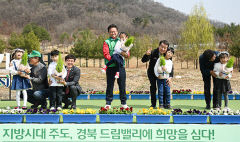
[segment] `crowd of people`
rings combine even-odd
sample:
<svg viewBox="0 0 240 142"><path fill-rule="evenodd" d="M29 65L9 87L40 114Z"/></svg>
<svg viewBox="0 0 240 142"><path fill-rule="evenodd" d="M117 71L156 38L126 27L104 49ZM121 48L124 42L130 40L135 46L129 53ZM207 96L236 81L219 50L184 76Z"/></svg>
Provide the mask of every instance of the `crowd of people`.
<svg viewBox="0 0 240 142"><path fill-rule="evenodd" d="M20 67L24 50L20 49L15 49L12 55L12 58L10 66L10 71L13 76L11 88L12 90L16 90L16 109L27 109L27 101L32 104L31 108L37 108L40 104L42 108L47 108L59 110L71 108L75 110L77 106L76 101L77 96L81 94L81 88L79 84L80 74L80 69L74 65L76 60L75 56L70 54L65 57L65 65L58 66L58 60L60 52L56 50L51 51L51 62L48 67L41 61L41 56L40 52L34 50L28 55L29 61L24 67ZM126 93L126 82L125 59L130 57L130 50L134 46L132 44L126 48L125 43L129 36L124 32L118 33L118 27L114 24L110 24L107 29L109 36L110 37L103 42L103 54L105 62L105 66L101 70L106 73L106 81L107 85L106 92L106 101L105 108L110 109L113 98L113 92L115 79L117 79L119 90L121 104L123 108L128 108ZM158 47L154 49L149 48L143 56L142 63L149 62L149 65L147 71L147 75L150 83L151 107L156 108L156 107L168 109L173 108L170 104L170 88L174 72L174 68L172 58L174 54L174 48L169 47L169 42L166 40L161 40ZM225 69L230 56L228 52L219 52L208 49L199 57L200 68L204 84L204 92L206 104L206 109L211 109L211 78L213 78L213 109L221 109L222 96L224 94L225 108L228 108L228 100L227 93L231 90L230 79L232 75L232 69ZM157 100L156 93L158 90L158 96L159 104L157 107ZM22 108L20 102L20 98L23 98L23 103ZM49 107L46 100L49 97ZM56 68L61 68L59 73ZM66 104L62 107L62 103Z"/></svg>

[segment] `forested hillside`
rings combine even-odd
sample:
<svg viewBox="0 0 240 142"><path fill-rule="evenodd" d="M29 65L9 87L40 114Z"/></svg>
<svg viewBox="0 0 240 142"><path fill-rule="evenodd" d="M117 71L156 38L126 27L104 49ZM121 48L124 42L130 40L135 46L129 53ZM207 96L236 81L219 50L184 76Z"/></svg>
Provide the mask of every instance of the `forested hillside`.
<svg viewBox="0 0 240 142"><path fill-rule="evenodd" d="M170 40L174 40L180 28L182 22L186 20L187 16L172 9L164 7L162 4L154 2L153 0L0 0L0 34L8 35L12 32L20 31L27 23L35 23L47 29L50 33L53 39L58 38L61 33L66 32L70 34L77 29L86 29L86 28L94 30L96 34L106 32L106 28L109 24L114 23L118 25L121 31L125 31L134 34L144 34L159 35Z"/></svg>

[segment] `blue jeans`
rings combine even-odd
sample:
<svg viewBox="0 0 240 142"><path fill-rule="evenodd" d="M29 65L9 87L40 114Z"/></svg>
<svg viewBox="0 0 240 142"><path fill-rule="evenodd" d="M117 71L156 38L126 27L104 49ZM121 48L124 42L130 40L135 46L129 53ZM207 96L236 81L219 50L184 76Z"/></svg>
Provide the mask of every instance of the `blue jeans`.
<svg viewBox="0 0 240 142"><path fill-rule="evenodd" d="M30 89L28 91L27 89L28 101L29 103L34 104L38 104L45 105L46 103L46 99L48 96L49 90L47 89L40 90L38 91L34 91ZM22 94L21 93L20 97L23 98Z"/></svg>
<svg viewBox="0 0 240 142"><path fill-rule="evenodd" d="M167 83L167 79L157 79L158 91L159 106L160 105L165 105L163 106L170 105L170 87ZM163 100L164 96L163 98L164 95L166 99L166 101ZM166 102L166 104L163 103Z"/></svg>

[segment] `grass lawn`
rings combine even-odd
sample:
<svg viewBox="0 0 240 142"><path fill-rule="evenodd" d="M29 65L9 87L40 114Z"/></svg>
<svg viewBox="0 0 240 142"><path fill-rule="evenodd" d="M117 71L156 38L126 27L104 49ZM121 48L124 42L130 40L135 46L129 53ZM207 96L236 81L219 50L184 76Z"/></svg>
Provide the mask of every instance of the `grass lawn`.
<svg viewBox="0 0 240 142"><path fill-rule="evenodd" d="M173 108L180 108L183 110L195 109L204 110L205 106L205 100L171 100L172 109ZM90 108L98 110L101 108L99 107L104 107L105 105L105 100L77 100L77 107L85 109L86 108ZM149 108L150 104L151 106L150 100L128 100L127 102L128 106L134 107L133 108L133 112L136 113L141 109L144 108ZM233 110L237 110L240 109L240 100L229 100L229 108ZM12 108L14 108L16 106L16 102L14 101L0 101L0 108L2 109L8 107L6 106L10 106ZM113 100L112 105L112 107L120 107L120 100ZM30 109L31 104L28 103L27 105ZM223 109L224 105L224 100L222 106ZM21 104L23 103L21 100Z"/></svg>

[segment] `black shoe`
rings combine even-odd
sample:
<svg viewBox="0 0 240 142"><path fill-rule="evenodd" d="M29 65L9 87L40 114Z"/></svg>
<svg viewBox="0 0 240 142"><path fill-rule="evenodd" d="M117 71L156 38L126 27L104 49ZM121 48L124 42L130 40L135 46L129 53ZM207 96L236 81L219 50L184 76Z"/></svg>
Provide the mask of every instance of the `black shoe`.
<svg viewBox="0 0 240 142"><path fill-rule="evenodd" d="M160 110L161 109L165 108L164 105L159 105Z"/></svg>
<svg viewBox="0 0 240 142"><path fill-rule="evenodd" d="M47 109L47 105L41 105L42 110L43 109Z"/></svg>
<svg viewBox="0 0 240 142"><path fill-rule="evenodd" d="M30 107L33 109L38 108L39 105L38 104L34 104Z"/></svg>
<svg viewBox="0 0 240 142"><path fill-rule="evenodd" d="M68 109L69 105L67 104L65 104L63 108L64 109Z"/></svg>
<svg viewBox="0 0 240 142"><path fill-rule="evenodd" d="M150 108L153 107L153 109L156 109L156 106L152 106L151 104Z"/></svg>
<svg viewBox="0 0 240 142"><path fill-rule="evenodd" d="M47 102L46 102L42 104L41 107L43 109L47 109Z"/></svg>
<svg viewBox="0 0 240 142"><path fill-rule="evenodd" d="M205 109L211 110L209 109L211 109L210 105L207 105Z"/></svg>
<svg viewBox="0 0 240 142"><path fill-rule="evenodd" d="M167 105L163 108L168 109L172 109L171 105Z"/></svg>
<svg viewBox="0 0 240 142"><path fill-rule="evenodd" d="M72 105L71 108L72 109L76 109L76 105Z"/></svg>

